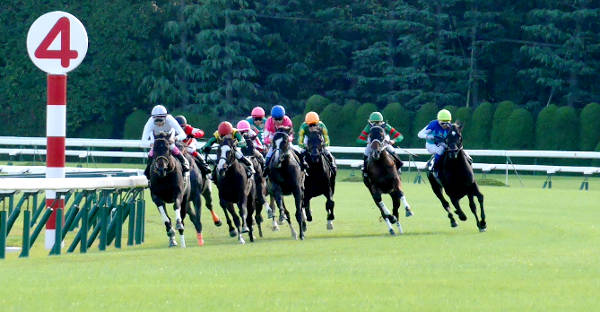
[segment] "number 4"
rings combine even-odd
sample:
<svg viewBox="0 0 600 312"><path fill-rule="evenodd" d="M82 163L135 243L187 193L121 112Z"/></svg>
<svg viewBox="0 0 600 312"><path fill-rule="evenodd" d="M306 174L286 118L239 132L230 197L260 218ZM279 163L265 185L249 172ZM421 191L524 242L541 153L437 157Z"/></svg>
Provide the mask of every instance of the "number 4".
<svg viewBox="0 0 600 312"><path fill-rule="evenodd" d="M46 36L35 51L35 57L43 59L61 59L61 66L65 68L69 67L70 61L72 59L76 59L79 53L75 50L70 50L70 21L66 16L59 19ZM60 50L48 50L49 47L59 34L61 34L61 46Z"/></svg>

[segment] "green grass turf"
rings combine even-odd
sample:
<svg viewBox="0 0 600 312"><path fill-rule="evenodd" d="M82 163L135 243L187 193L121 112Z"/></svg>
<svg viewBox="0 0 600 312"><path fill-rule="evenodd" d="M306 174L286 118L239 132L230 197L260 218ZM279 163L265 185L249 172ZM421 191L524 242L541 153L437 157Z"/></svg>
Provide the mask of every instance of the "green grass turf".
<svg viewBox="0 0 600 312"><path fill-rule="evenodd" d="M292 241L288 227L281 226L281 232L273 232L265 225L265 237L242 246L227 235L226 227L215 228L208 212L203 210L205 246L197 248L192 224L187 225L187 249L168 248L163 225L154 205L149 203L147 208L146 241L144 245L117 250L111 246L103 253L94 246L86 255L74 254L48 257L40 237L28 259L19 259L16 253L7 254L7 259L0 261L0 306L2 311L47 311L60 309L69 311L128 310L136 311L178 309L189 311L299 311L386 311L397 309L408 311L592 311L600 307L600 233L599 220L600 178L590 180L591 191L578 191L580 177L557 177L552 190L540 189L545 177L524 176L522 188L515 176L510 176L511 187L483 186L488 226L487 233L478 233L465 198L461 202L469 219L454 230L428 185L405 183L405 193L416 215L410 218L400 217L406 233L392 238L362 183L340 182L337 188L335 229L327 232L323 199L314 199L312 207L315 220L309 225L306 241ZM11 245L20 245L20 226L16 225L8 239ZM70 233L66 241L67 247L73 237ZM386 203L391 210L391 200L387 196ZM487 176L503 180L503 176Z"/></svg>

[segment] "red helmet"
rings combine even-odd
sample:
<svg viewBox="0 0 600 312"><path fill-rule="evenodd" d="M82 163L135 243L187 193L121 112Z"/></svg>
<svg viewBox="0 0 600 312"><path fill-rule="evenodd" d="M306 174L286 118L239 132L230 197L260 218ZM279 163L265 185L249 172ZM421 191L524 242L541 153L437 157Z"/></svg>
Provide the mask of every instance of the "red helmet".
<svg viewBox="0 0 600 312"><path fill-rule="evenodd" d="M256 106L258 107L254 107L251 112L251 116L254 118L261 118L265 117L265 112L263 108Z"/></svg>
<svg viewBox="0 0 600 312"><path fill-rule="evenodd" d="M220 137L225 136L232 133L233 132L233 128L232 124L226 121L222 122L221 122L218 127L218 133Z"/></svg>

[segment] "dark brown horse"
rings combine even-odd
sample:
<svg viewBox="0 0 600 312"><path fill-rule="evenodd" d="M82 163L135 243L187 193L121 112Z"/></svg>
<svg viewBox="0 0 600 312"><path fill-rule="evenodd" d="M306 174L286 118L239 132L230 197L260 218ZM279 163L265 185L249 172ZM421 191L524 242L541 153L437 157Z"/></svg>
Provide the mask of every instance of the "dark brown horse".
<svg viewBox="0 0 600 312"><path fill-rule="evenodd" d="M412 216L412 212L402 190L402 182L397 168L393 156L389 154L385 147L385 137L384 130L380 127L372 127L369 135L370 153L366 168L367 176L363 179L364 183L369 190L374 201L380 210L381 216L386 222L390 234L395 235L392 225L396 223L399 233L404 233L399 220L399 210L401 201L404 205L407 218ZM383 202L381 194L390 194L393 202L393 213L392 215Z"/></svg>
<svg viewBox="0 0 600 312"><path fill-rule="evenodd" d="M220 145L217 154L217 165L215 169L216 184L219 192L220 205L225 211L231 234L232 230L228 215L230 214L234 222L238 240L242 244L246 243L241 234L248 231L250 241L254 241L253 230L253 222L252 218L255 209L254 207L255 201L254 197L255 193L254 179L248 177L245 169L241 163L236 159L236 145L233 139L227 138ZM238 206L239 215L234 208L234 203Z"/></svg>
<svg viewBox="0 0 600 312"><path fill-rule="evenodd" d="M296 208L295 216L299 226L299 235L300 239L304 239L304 233L306 229L306 219L302 204L304 189L304 184L305 174L301 168L299 159L291 147L289 140L291 129L280 128L274 135L273 140L273 156L268 164L269 168L268 175L270 183L270 192L274 195L276 203L280 211L283 211L291 231L292 238L297 239L298 235L291 224L290 215L288 211L283 204L283 195L293 195Z"/></svg>
<svg viewBox="0 0 600 312"><path fill-rule="evenodd" d="M440 160L438 177L441 184L437 181L432 172L427 173L433 191L440 201L444 209L447 213L452 227L457 227L458 225L450 210L450 206L442 194L442 189L444 189L456 210L455 211L461 221L466 221L467 217L462 210L459 204L459 200L466 195L468 196L470 208L475 217L476 224L479 230L483 233L487 228L483 202L485 196L481 193L475 180L473 171L470 163L464 152L462 142L462 124L453 124L445 140L446 146L446 151ZM479 200L481 220L478 218L474 195Z"/></svg>
<svg viewBox="0 0 600 312"><path fill-rule="evenodd" d="M153 148L153 160L150 166L150 186L151 198L156 205L163 219L169 240L169 246L172 247L177 245L175 238L175 232L172 227L171 219L168 216L165 209L165 203L173 203L176 215L176 228L179 232L180 236L181 247L185 247L184 228L183 220L186 214L190 198L190 188L189 177L184 177L182 170L181 163L171 154L170 147L174 139L172 133L162 132L155 136Z"/></svg>
<svg viewBox="0 0 600 312"><path fill-rule="evenodd" d="M307 136L307 142L306 149L303 155L308 165L307 174L304 185L305 190L303 198L303 204L308 222L312 221L312 215L310 207L310 199L322 195L326 197L327 229L332 231L335 217L334 212L334 203L333 198L335 187L336 172L332 167L324 153L324 139L321 131L308 131Z"/></svg>

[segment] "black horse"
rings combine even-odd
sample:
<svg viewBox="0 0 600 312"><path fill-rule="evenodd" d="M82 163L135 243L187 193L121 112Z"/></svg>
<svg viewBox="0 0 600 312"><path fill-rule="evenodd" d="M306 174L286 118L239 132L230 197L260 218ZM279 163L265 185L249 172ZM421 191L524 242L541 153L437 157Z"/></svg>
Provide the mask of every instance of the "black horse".
<svg viewBox="0 0 600 312"><path fill-rule="evenodd" d="M218 227L222 225L222 223L217 214L212 210L211 185L211 181L202 173L194 159L187 151L184 145L178 143L178 147L187 159L190 165L190 192L189 199L194 205L194 210L188 202L187 208L187 212L190 216L190 219L194 224L197 234L197 241L199 246L203 246L204 242L202 234L201 211L202 201L202 197L204 197L206 202L206 206L211 213L214 224Z"/></svg>
<svg viewBox="0 0 600 312"><path fill-rule="evenodd" d="M283 204L283 195L293 195L295 201L296 211L295 215L300 229L299 239L304 239L304 233L306 229L306 219L302 204L304 189L305 174L300 165L300 160L290 146L289 138L291 132L291 128L279 128L275 134L272 141L273 147L273 154L267 166L269 167L268 176L270 183L270 192L274 195L277 206L280 211L285 217L290 227L292 238L297 239L298 235L291 224L290 215L288 211ZM276 224L273 215L273 223Z"/></svg>
<svg viewBox="0 0 600 312"><path fill-rule="evenodd" d="M374 201L378 207L382 217L385 221L391 235L396 235L391 224L396 224L400 233L404 233L399 221L399 212L400 202L404 203L406 216L409 217L413 215L409 205L402 190L402 182L393 156L389 154L384 145L385 139L385 135L382 127L372 127L369 135L370 149L370 153L365 170L367 174L363 181L366 186L369 190ZM389 193L393 202L393 214L390 214L381 197L382 193Z"/></svg>
<svg viewBox="0 0 600 312"><path fill-rule="evenodd" d="M255 188L254 187L255 192L254 199L255 215L254 219L258 228L260 237L263 237L262 228L263 219L262 216L262 210L263 206L267 206L269 211L270 209L266 201L267 189L266 179L263 175L264 162L264 158L260 152L254 147L254 139L249 137L244 136L246 143L246 147L242 148L241 149L244 156L248 157L255 170L255 174L253 175Z"/></svg>
<svg viewBox="0 0 600 312"><path fill-rule="evenodd" d="M190 198L190 188L189 177L187 182L182 172L181 163L172 155L169 147L174 138L174 134L162 132L155 136L153 148L153 160L150 166L150 186L151 198L156 205L163 219L169 239L169 246L172 247L177 245L175 238L175 232L172 227L171 220L168 216L165 209L165 203L174 203L174 207L176 215L176 227L180 235L181 247L185 247L184 228L183 220L187 211Z"/></svg>
<svg viewBox="0 0 600 312"><path fill-rule="evenodd" d="M433 191L440 201L444 209L447 213L452 227L457 227L457 223L454 218L450 210L450 206L442 194L443 188L456 209L455 212L461 221L466 221L467 217L460 207L459 200L467 194L470 208L475 217L477 227L483 233L487 228L483 203L484 197L480 191L474 177L473 171L469 161L465 154L462 144L462 124L453 124L450 129L445 141L447 147L445 152L440 161L438 172L439 181L434 177L432 171L427 174ZM479 200L481 220L478 219L474 195Z"/></svg>
<svg viewBox="0 0 600 312"><path fill-rule="evenodd" d="M309 131L307 134L307 141L306 150L304 154L305 159L308 165L307 174L304 185L305 189L303 199L303 205L308 222L312 221L312 214L310 208L310 199L323 194L326 198L327 226L328 231L333 229L334 211L334 205L333 196L335 189L335 184L336 174L323 151L324 147L324 140L322 131Z"/></svg>
<svg viewBox="0 0 600 312"><path fill-rule="evenodd" d="M254 212L254 200L255 188L253 178L248 178L246 171L242 164L236 159L235 154L236 145L234 139L226 138L220 145L217 154L217 165L215 169L215 179L219 194L220 204L225 212L228 224L230 229L230 233L237 234L238 240L241 244L246 243L241 234L248 231L250 241L254 241L252 216ZM229 218L228 213L232 216L235 227L234 229ZM239 215L235 212L234 203L238 206Z"/></svg>

